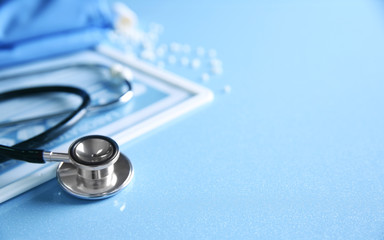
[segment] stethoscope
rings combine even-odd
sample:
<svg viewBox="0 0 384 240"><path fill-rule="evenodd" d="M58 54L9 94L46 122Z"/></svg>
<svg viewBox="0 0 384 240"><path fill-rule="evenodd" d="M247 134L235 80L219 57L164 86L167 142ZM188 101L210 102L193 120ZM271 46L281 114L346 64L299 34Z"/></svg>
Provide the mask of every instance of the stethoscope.
<svg viewBox="0 0 384 240"><path fill-rule="evenodd" d="M120 65L112 66L96 63L98 64L73 64L57 67L53 67L2 77L0 79L16 78L25 76L51 72L68 68L92 68L109 70L112 77L118 78L127 89L116 98L108 102L102 104L90 105L91 99L87 92L79 88L71 86L39 86L8 91L0 94L0 101L9 100L16 97L46 93L67 93L79 96L82 100L78 107L69 113L66 117L44 132L29 139L19 143L11 147L0 145L0 163L12 159L35 163L60 162L56 171L56 175L59 183L65 191L74 196L85 199L100 199L112 196L127 186L132 179L133 175L133 168L130 160L119 151L118 144L112 139L106 136L94 135L82 137L73 142L70 146L67 153L60 153L42 150L36 148L48 142L61 134L73 126L88 112L100 111L119 104L128 102L133 96L132 87L130 81L132 78L132 74L130 70Z"/></svg>

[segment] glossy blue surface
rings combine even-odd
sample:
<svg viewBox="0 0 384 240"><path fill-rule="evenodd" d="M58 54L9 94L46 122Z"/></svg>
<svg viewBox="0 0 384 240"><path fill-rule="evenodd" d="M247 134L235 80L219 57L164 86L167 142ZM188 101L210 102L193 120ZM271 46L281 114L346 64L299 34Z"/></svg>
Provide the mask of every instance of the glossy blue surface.
<svg viewBox="0 0 384 240"><path fill-rule="evenodd" d="M72 198L62 191L56 181L51 181L0 206L0 239L11 239L232 239L384 239L384 112L384 66L384 3L374 0L330 1L204 1L182 2L153 1L133 1L129 3L144 24L155 21L163 24L166 28L161 40L167 43L174 41L215 48L224 64L224 72L221 78L214 78L206 85L215 91L216 98L214 102L122 147L123 152L130 157L135 169L135 178L130 188L110 199L90 202ZM173 67L178 74L193 79L198 77L195 72ZM222 89L228 83L232 89L231 94L223 94Z"/></svg>

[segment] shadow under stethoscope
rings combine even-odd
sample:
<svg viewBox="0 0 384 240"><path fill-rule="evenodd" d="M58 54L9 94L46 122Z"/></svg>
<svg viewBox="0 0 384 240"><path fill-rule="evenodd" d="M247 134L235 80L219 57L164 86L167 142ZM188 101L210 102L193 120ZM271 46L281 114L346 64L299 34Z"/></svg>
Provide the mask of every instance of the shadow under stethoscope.
<svg viewBox="0 0 384 240"><path fill-rule="evenodd" d="M134 185L135 181L135 176L133 178L127 187L118 194L114 196L104 199L101 201L90 200L78 198L75 198L70 194L63 190L59 183L55 178L45 183L40 185L35 188L24 193L16 197L1 204L0 215L13 210L28 205L28 207L33 208L41 208L41 206L47 206L48 203L49 208L61 207L65 207L67 206L72 207L78 205L86 206L103 203L102 204L108 203L111 204L115 207L118 207L121 212L124 207L125 209L125 200L129 197ZM117 204L122 203L124 204Z"/></svg>

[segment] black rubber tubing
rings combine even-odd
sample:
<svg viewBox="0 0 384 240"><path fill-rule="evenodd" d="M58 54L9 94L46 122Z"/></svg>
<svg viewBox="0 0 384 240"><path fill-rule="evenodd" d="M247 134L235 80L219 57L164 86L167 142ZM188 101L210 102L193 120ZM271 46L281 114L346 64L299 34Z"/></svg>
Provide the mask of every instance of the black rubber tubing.
<svg viewBox="0 0 384 240"><path fill-rule="evenodd" d="M13 159L34 163L45 163L43 156L44 150L34 149L50 141L70 128L74 125L86 114L88 105L90 104L90 97L87 92L79 88L68 86L41 86L37 87L26 88L8 91L0 94L0 101L8 100L22 96L46 93L52 93L56 92L61 93L67 93L74 94L82 98L82 103L65 118L58 123L42 133L24 141L18 143L11 147L3 145L0 145L0 163Z"/></svg>

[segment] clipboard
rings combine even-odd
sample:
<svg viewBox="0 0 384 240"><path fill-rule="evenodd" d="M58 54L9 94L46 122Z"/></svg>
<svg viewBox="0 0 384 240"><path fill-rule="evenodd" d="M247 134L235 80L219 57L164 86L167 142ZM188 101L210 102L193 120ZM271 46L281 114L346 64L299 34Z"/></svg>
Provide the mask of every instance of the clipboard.
<svg viewBox="0 0 384 240"><path fill-rule="evenodd" d="M59 66L68 62L121 64L131 69L134 77L133 84L134 99L132 103L108 111L102 114L87 116L67 132L45 145L43 149L66 152L71 142L81 136L95 134L106 135L113 138L120 146L165 124L213 100L214 96L210 90L198 84L139 60L131 56L125 56L120 52L106 45L99 45L94 49L23 65L0 71L0 76L43 68L51 66ZM13 160L0 164L0 204L55 177L57 164L53 163L39 165ZM66 70L55 73L45 74L41 76L25 77L16 81L0 81L2 92L11 89L39 85L54 85L59 83L68 84L83 84L86 91L93 91L97 94L102 94L103 88L97 84L95 77L71 70ZM48 127L50 123L48 120L31 126L22 126L10 132L6 131L0 132L0 144L11 145ZM4 118L20 118L20 115L37 114L39 109L38 100L34 107L26 106L18 108L12 105L17 103L17 99L13 103L6 105L0 105L0 111L4 113ZM44 107L50 107L45 102Z"/></svg>

